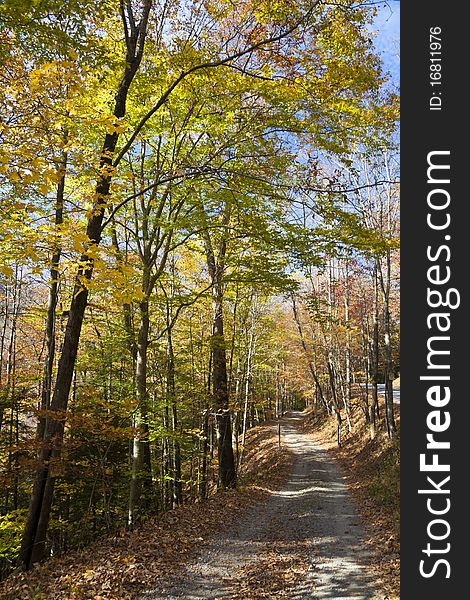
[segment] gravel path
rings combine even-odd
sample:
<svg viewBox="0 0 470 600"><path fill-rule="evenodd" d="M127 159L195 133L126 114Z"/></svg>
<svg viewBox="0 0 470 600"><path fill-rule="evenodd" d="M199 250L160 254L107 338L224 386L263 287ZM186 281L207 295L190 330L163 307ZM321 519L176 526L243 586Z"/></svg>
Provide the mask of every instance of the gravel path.
<svg viewBox="0 0 470 600"><path fill-rule="evenodd" d="M265 504L258 504L247 510L236 525L206 542L169 588L154 590L143 595L142 600L173 600L182 598L188 600L216 600L242 598L291 598L297 600L373 600L384 599L384 595L379 593L364 566L367 562L367 552L362 542L363 531L343 479L331 458L306 435L298 430L303 414L292 412L282 422L282 441L295 453L295 462L290 477L282 490L274 493Z"/></svg>

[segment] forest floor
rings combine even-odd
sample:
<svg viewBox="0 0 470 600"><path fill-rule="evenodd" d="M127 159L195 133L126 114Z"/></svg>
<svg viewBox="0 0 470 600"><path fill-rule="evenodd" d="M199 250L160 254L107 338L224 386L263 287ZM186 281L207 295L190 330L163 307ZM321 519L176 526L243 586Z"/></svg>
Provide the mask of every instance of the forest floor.
<svg viewBox="0 0 470 600"><path fill-rule="evenodd" d="M25 573L12 574L0 584L0 600L133 600L141 597L142 593L166 581L182 569L193 553L214 535L234 524L249 507L266 502L274 491L282 488L292 465L292 454L285 445L278 447L277 426L271 422L255 427L247 433L245 456L240 473L240 484L237 489L214 493L204 502L184 505L176 509L155 516L131 531L123 529L102 537L84 549L70 551L59 557L53 558Z"/></svg>
<svg viewBox="0 0 470 600"><path fill-rule="evenodd" d="M390 599L399 597L393 594L395 565L389 555L384 559L378 550L386 543L390 547L390 526L371 508L370 491L361 479L368 474L361 458L353 461L345 450L333 451L331 421L321 421L313 414L291 412L281 421L282 443L278 449L277 423L267 423L249 432L241 485L238 490L215 494L204 503L184 506L150 520L132 532L123 530L99 541L89 548L51 560L28 573L16 575L0 584L0 599L110 599L173 600L220 599L247 600L291 598L297 600ZM370 517L379 519L379 528L368 529L363 522ZM362 502L365 492L369 495L365 513L360 511L354 497ZM343 446L353 453L354 443L363 444L351 436ZM364 447L354 449L364 455ZM383 577L384 568L389 576Z"/></svg>

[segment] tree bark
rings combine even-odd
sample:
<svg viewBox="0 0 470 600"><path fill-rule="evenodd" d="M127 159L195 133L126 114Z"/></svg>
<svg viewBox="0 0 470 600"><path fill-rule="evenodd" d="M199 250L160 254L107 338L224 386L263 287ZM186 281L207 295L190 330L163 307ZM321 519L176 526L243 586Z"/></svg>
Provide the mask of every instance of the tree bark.
<svg viewBox="0 0 470 600"><path fill-rule="evenodd" d="M172 329L168 323L167 336L167 392L168 402L171 409L171 427L173 436L172 449L172 476L173 480L172 491L172 504L173 508L181 504L183 500L182 495L181 464L181 453L180 444L177 438L178 421L176 399L175 376L175 369L174 354L172 336Z"/></svg>
<svg viewBox="0 0 470 600"><path fill-rule="evenodd" d="M217 256L214 251L207 223L202 233L204 241L208 269L212 286L212 301L213 317L211 343L212 369L212 393L216 419L216 432L218 455L218 487L227 488L236 487L236 471L232 440L232 434L227 371L226 343L224 333L224 319L223 315L224 295L223 276L227 246L226 239L226 232L223 231L219 244ZM231 209L230 205L225 205L221 219L222 227L227 227L230 221ZM207 220L203 207L201 207L203 220Z"/></svg>
<svg viewBox="0 0 470 600"><path fill-rule="evenodd" d="M48 298L46 323L45 334L45 348L44 371L41 394L41 412L38 425L38 440L43 439L45 431L47 419L47 410L49 409L52 387L52 378L55 353L55 337L56 309L58 300L59 278L59 267L61 255L61 250L60 245L56 242L54 246L53 254L51 260L50 283ZM55 218L55 224L56 228L63 223L63 211L66 171L68 156L65 151L62 156L61 167L61 177L57 188ZM65 143L69 134L65 133L64 138Z"/></svg>
<svg viewBox="0 0 470 600"><path fill-rule="evenodd" d="M91 280L94 266L93 249L101 242L102 223L111 183L112 161L119 135L115 132L106 134L103 145L100 160L100 176L95 187L96 197L87 225L86 231L90 246L89 250L82 255L74 286L54 390L50 404L49 416L44 433L44 446L40 452L39 461L19 556L19 564L26 569L46 556L46 536L48 528L55 484L62 450L65 419L83 320L88 298L87 282ZM129 89L141 62L146 34L148 17L151 6L150 0L145 0L139 25L132 25L130 34L125 16L123 15L127 46L126 67L117 92L115 101L114 116L118 119L126 115L126 102ZM134 22L133 14L130 21Z"/></svg>
<svg viewBox="0 0 470 600"><path fill-rule="evenodd" d="M385 405L387 432L390 439L396 438L396 427L394 415L393 392L393 362L391 342L391 330L390 307L389 309L390 299L391 271L391 261L390 250L387 248L386 259L386 274L385 281L381 270L381 280L384 305L383 309L384 315L384 338L385 360Z"/></svg>
<svg viewBox="0 0 470 600"><path fill-rule="evenodd" d="M377 263L375 258L373 275L374 293L373 320L372 342L371 361L372 397L370 420L371 424L371 437L372 435L372 426L373 428L373 434L375 438L376 426L376 422L380 417L379 411L378 396L379 357L379 317L378 313L379 309L378 304L378 282Z"/></svg>
<svg viewBox="0 0 470 600"><path fill-rule="evenodd" d="M232 443L231 418L229 404L229 398L227 382L227 369L223 319L223 292L220 278L213 287L213 308L214 312L212 344L213 362L213 374L212 378L214 403L216 412L218 458L218 485L223 488L234 487L236 483L236 473Z"/></svg>
<svg viewBox="0 0 470 600"><path fill-rule="evenodd" d="M134 425L137 431L134 437L133 444L131 475L131 482L129 496L128 525L131 528L140 517L140 511L148 508L151 504L152 484L151 458L149 440L148 405L147 380L147 359L149 340L150 323L149 316L149 304L147 298L139 304L140 318L140 323L136 347L136 398L137 404L134 419Z"/></svg>

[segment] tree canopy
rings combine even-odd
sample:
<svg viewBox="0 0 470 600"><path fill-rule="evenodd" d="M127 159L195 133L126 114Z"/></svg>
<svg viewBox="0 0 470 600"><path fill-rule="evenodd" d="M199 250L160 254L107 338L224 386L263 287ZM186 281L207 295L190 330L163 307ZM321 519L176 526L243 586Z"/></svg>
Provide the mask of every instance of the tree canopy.
<svg viewBox="0 0 470 600"><path fill-rule="evenodd" d="M397 370L397 241L398 195L393 141L399 101L383 86L387 79L371 42L372 7L348 0L330 4L312 0L241 1L111 0L56 2L52 0L14 0L0 6L0 218L0 384L2 480L0 554L9 569L17 560L23 568L122 523L132 526L153 512L207 496L212 487L235 487L246 428L287 408L316 401L328 412L349 408L351 384L362 379L375 385L375 402L365 399L366 418L375 424L378 380L392 380ZM387 428L394 437L393 406L388 387Z"/></svg>

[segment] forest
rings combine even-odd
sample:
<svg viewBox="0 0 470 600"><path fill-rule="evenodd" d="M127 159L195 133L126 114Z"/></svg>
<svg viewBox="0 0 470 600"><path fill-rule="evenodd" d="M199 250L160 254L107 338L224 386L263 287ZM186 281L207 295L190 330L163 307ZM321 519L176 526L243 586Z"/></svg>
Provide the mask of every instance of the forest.
<svg viewBox="0 0 470 600"><path fill-rule="evenodd" d="M205 500L219 490L236 488L250 430L293 411L313 410L336 422L338 446L355 426L351 412L357 409L370 440L382 432L392 445L398 436L392 383L399 375L399 223L398 94L373 44L375 2L300 0L74 0L5 0L0 6L0 568L1 577L80 548L122 527L132 530L154 515Z"/></svg>

